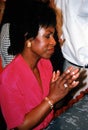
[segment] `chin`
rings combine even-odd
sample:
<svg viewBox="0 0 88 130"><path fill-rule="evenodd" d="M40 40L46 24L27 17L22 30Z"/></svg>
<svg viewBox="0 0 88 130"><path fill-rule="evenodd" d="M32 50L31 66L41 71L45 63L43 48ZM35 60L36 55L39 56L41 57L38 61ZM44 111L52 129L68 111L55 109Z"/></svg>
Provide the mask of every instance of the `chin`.
<svg viewBox="0 0 88 130"><path fill-rule="evenodd" d="M51 55L49 55L44 58L46 59L50 59L53 54Z"/></svg>

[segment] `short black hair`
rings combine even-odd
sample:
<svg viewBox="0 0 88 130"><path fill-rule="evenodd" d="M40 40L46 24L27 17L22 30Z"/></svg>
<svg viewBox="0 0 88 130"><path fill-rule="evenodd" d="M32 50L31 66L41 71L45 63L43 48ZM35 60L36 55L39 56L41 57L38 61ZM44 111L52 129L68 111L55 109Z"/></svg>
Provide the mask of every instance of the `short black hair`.
<svg viewBox="0 0 88 130"><path fill-rule="evenodd" d="M24 48L25 36L26 38L26 40L30 38L35 38L37 36L38 32L40 26L44 27L48 28L46 27L53 26L55 29L56 25L56 14L54 10L50 7L49 6L49 5L40 1L34 0L25 0L24 2L23 0L23 5L25 6L21 6L21 9L19 5L19 10L15 12L17 12L14 17L14 20L10 22L10 38L11 44L8 50L9 53L15 55L22 52Z"/></svg>

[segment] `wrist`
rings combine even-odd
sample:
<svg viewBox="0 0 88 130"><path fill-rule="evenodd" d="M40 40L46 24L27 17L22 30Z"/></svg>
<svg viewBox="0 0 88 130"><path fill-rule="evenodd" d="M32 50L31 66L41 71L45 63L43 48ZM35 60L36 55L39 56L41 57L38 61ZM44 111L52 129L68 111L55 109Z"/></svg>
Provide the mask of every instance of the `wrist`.
<svg viewBox="0 0 88 130"><path fill-rule="evenodd" d="M46 100L49 105L51 109L52 110L54 106L51 100L47 97L45 97L45 102Z"/></svg>

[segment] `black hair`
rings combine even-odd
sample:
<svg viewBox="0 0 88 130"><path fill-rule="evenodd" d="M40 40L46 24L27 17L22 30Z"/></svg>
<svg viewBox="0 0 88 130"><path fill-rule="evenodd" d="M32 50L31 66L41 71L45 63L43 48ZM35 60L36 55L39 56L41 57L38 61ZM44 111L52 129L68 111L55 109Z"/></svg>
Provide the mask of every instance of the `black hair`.
<svg viewBox="0 0 88 130"><path fill-rule="evenodd" d="M14 16L14 20L10 22L10 38L11 44L8 50L9 54L13 54L14 55L18 54L22 52L24 48L24 45L25 39L34 38L37 36L38 32L40 26L44 27L48 28L46 27L53 26L55 29L56 25L56 14L54 10L50 7L49 6L47 3L44 3L40 1L32 0L26 0L22 3L24 6L19 7L19 9Z"/></svg>
<svg viewBox="0 0 88 130"><path fill-rule="evenodd" d="M0 26L0 30L1 28L3 25L3 24L8 23L9 23L15 19L15 14L16 16L18 9L19 11L20 5L19 7L21 0L17 1L19 0L6 0L5 5L5 7L2 19Z"/></svg>

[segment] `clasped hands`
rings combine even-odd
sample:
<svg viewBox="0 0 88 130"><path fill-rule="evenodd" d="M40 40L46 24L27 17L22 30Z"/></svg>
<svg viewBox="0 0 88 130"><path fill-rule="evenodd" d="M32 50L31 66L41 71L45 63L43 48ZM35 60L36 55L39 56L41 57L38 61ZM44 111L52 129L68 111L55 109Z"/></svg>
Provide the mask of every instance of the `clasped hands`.
<svg viewBox="0 0 88 130"><path fill-rule="evenodd" d="M75 68L71 66L69 67L68 67L66 71L63 71L65 72L61 75L60 76L60 71L54 72L53 71L53 75L51 81L50 87L50 91L48 96L49 98L53 103L53 104L57 102L63 98L64 96L68 94L68 92L79 84L79 80L78 82L77 79L79 76L79 69L77 68Z"/></svg>

